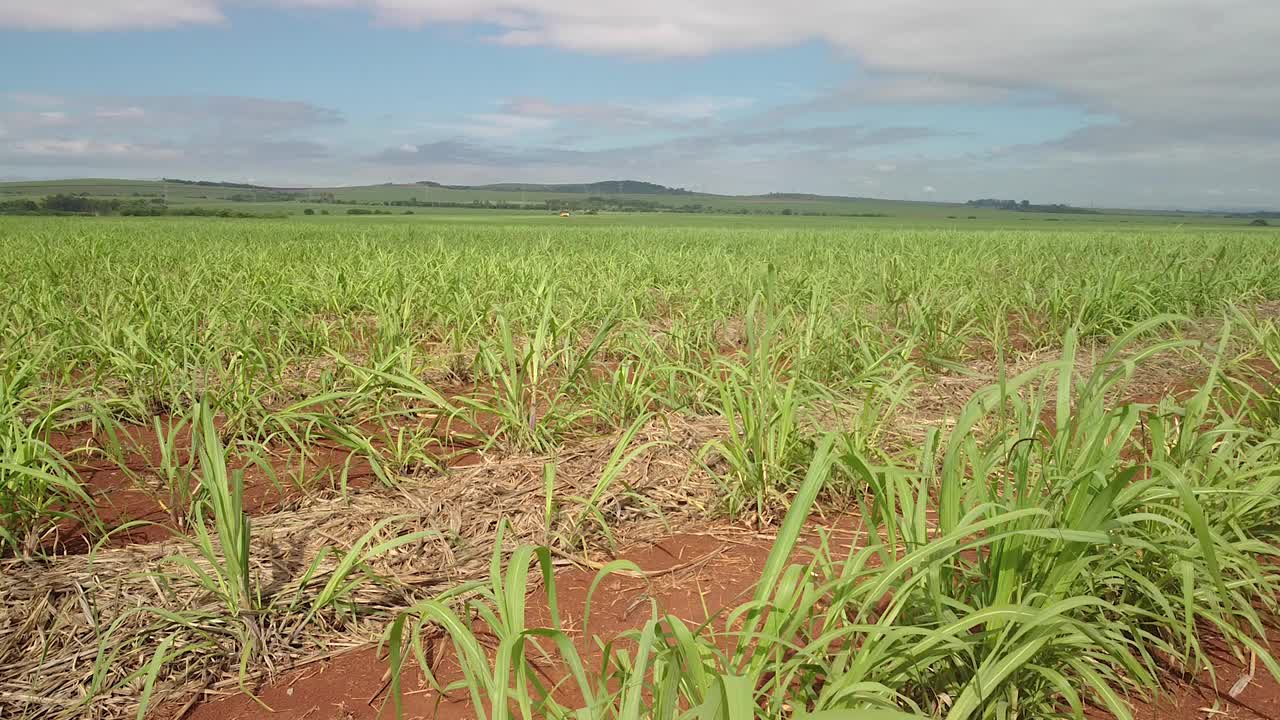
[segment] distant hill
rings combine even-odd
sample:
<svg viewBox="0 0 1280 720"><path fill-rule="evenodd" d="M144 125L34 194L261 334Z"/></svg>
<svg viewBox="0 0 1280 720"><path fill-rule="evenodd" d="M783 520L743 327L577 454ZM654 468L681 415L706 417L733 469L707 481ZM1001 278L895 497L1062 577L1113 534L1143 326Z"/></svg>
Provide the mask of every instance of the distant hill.
<svg viewBox="0 0 1280 720"><path fill-rule="evenodd" d="M807 193L775 193L761 195L747 196L748 197L769 200L821 201L871 201L877 199L868 197L854 196L826 195Z"/></svg>
<svg viewBox="0 0 1280 720"><path fill-rule="evenodd" d="M191 179L140 180L99 178L74 178L0 182L0 214L47 214L91 200L105 202L91 207L119 208L111 212L145 214L301 215L406 214L471 211L560 214L565 209L575 214L646 213L737 215L819 216L967 224L975 221L1028 228L1033 223L1109 223L1148 222L1211 223L1225 226L1248 225L1257 220L1275 220L1275 213L1262 208L1241 208L1233 212L1093 210L1058 204L1036 204L994 199L975 200L968 204L790 192L744 195L706 193L644 181L620 179L585 183L497 183L477 185L446 184L433 180L334 187L280 187L243 182Z"/></svg>
<svg viewBox="0 0 1280 720"><path fill-rule="evenodd" d="M231 188L239 189L262 190L274 190L275 188L259 185L244 183L239 183L218 181L188 180L172 178L164 178L161 182L208 187Z"/></svg>
<svg viewBox="0 0 1280 720"><path fill-rule="evenodd" d="M991 198L967 201L966 206L977 208L985 208L1005 211L1058 214L1101 214L1100 211L1062 204L1033 204L1026 200L1020 201Z"/></svg>
<svg viewBox="0 0 1280 720"><path fill-rule="evenodd" d="M418 181L417 185L457 190L478 190L512 192L539 192L581 194L659 194L692 195L692 192L683 188L674 188L648 182L632 180L610 180L590 183L560 184L516 183L502 183L479 185L447 185L432 181Z"/></svg>

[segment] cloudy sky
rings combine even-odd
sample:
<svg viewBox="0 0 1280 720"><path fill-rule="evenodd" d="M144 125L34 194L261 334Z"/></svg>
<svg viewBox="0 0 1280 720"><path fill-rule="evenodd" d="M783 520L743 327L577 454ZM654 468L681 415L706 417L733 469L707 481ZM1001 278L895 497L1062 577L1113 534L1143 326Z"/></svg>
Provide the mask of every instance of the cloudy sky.
<svg viewBox="0 0 1280 720"><path fill-rule="evenodd" d="M1160 207L1280 207L1280 12L1270 0L692 0L0 0L0 179L86 176L195 177L294 185L346 184L427 179L458 183L506 181L572 182L630 178L724 193L811 192L895 198L957 200L993 196L1053 202Z"/></svg>

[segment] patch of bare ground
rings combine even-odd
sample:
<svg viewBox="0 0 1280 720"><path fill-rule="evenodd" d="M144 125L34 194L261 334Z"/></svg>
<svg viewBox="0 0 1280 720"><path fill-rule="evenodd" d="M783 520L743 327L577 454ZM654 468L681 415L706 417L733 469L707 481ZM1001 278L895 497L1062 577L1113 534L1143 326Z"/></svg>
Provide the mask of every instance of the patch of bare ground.
<svg viewBox="0 0 1280 720"><path fill-rule="evenodd" d="M569 567L556 573L557 599L563 626L588 665L599 661L599 647L591 638L614 638L637 628L651 616L651 605L694 626L709 620L723 627L723 611L749 599L772 547L773 535L722 523L702 525L670 536L631 543L616 556L636 563L646 577L612 575L591 591L597 573L591 568ZM195 707L168 705L157 717L176 720L181 716L193 720L307 720L313 718L387 719L396 717L389 695L390 671L387 658L370 645L280 674L253 689L258 701L241 692L210 694ZM1260 665L1250 668L1208 637L1205 641L1217 680L1207 671L1194 676L1168 675L1161 695L1151 698L1132 697L1131 709L1136 720L1274 720L1280 717L1280 685ZM402 675L404 717L460 720L477 716L466 691L441 694L428 685L418 668L410 663ZM856 515L845 514L825 519L812 518L802 546L813 547L821 533L826 533L835 554L863 541L863 529ZM445 639L438 638L431 650L432 673L443 686L462 677ZM530 627L549 626L550 610L542 593L535 591L528 597L527 620ZM540 667L545 680L552 684L565 678L564 669L551 661ZM1095 707L1085 713L1092 720L1109 720L1113 716ZM581 623L590 596L589 625ZM564 692L563 702L575 699Z"/></svg>
<svg viewBox="0 0 1280 720"><path fill-rule="evenodd" d="M391 612L468 579L484 578L499 522L510 522L509 544L559 542L557 556L564 566L585 561L588 567L563 567L557 576L563 618L579 617L599 559L611 556L607 538L593 530L571 540L546 528L543 465L552 458L519 456L496 459L480 456L476 466L408 482L394 490L371 488L347 498L303 498L283 512L267 512L255 521L254 571L270 597L308 596L335 571L336 557L323 558L309 585L300 576L328 548L341 553L376 526L374 542L425 529L433 534L369 561L366 568L387 581L357 587L355 599L373 611L362 618L325 614L302 633L285 618L262 629L260 662L249 680L271 712L241 692L234 667L235 649L226 647L164 667L156 696L164 718L362 718L385 717L386 665L373 648ZM706 511L716 503L714 484L703 474L690 471L692 457L707 440L724 432L717 422L694 423L674 418L650 425L633 442L661 441L638 456L602 496L598 510L620 537L658 537L663 539L629 545L621 554L644 568L647 578L612 577L595 592L591 627L569 627L586 652L592 636L612 636L636 626L651 602L688 620L700 620L747 597L768 553L772 538L730 527L705 525ZM137 685L79 707L90 678L102 619L120 617L126 609L154 603L176 612L208 611L213 601L188 579L168 579L162 590L148 573L162 567L164 556L191 551L171 539L156 544L107 549L90 558L55 558L38 565L5 562L0 592L0 715L109 718L132 716L137 703ZM905 443L926 426L947 428L976 389L1061 357L1058 351L1029 347L1008 363L978 359L964 372L939 374L918 389L906 414L892 423ZM1137 718L1276 717L1280 690L1261 672L1233 699L1192 680L1178 680L1156 704L1134 706ZM1123 389L1127 400L1142 402L1201 383L1205 363L1193 353L1173 351L1156 357ZM558 456L556 498L589 497L617 439L607 437L575 443ZM406 717L473 717L465 698L436 696L412 671L406 681ZM160 639L152 636L140 645L121 648L107 684L145 666ZM149 617L137 616L122 627L121 636L147 637ZM1217 339L1212 323L1204 323L1186 334L1205 346ZM1095 344L1078 352L1086 375L1105 349ZM529 609L531 622L545 621L547 610L535 591ZM455 671L443 656L437 669L446 680ZM572 507L561 507L558 522L573 516Z"/></svg>
<svg viewBox="0 0 1280 720"><path fill-rule="evenodd" d="M635 628L648 617L651 603L690 622L700 622L749 598L771 547L773 537L727 525L697 524L708 500L680 505L684 490L677 490L669 499L686 520L653 525L654 517L629 517L625 511L612 513L626 537L637 538L637 529L661 539L630 543L616 556L634 561L647 577L612 576L600 585L593 594L590 626L579 624L599 561L610 556L594 552L595 562L559 569L556 580L562 621L586 658L596 657L595 637L609 638ZM204 688L188 686L187 693L174 692L158 717L174 720L179 716L210 720L217 718L300 720L308 718L394 718L387 694L389 679L387 661L374 649L379 626L358 633L347 629L340 640L296 657L289 671L259 674L254 692L270 711L238 689L226 676ZM1132 698L1133 715L1140 720L1238 718L1243 719L1280 718L1280 685L1260 668L1253 673L1210 639L1217 683L1207 675L1166 677L1165 691L1154 699ZM519 470L500 464L479 467L453 486L453 492L474 496L460 505L509 502L520 508L538 500L539 462L530 460ZM1150 374L1139 373L1126 389L1125 402L1155 402L1166 393L1192 392L1203 379L1204 363L1171 356ZM468 718L476 716L465 694L441 695L427 686L416 667L409 668L404 678L405 718ZM443 584L485 574L487 555L482 547L471 546L471 554L454 551L433 569ZM446 517L449 530L468 537L491 537L497 515L449 515L443 502L426 511L436 517ZM433 647L433 673L443 682L459 678L459 671L441 638ZM537 509L513 520L517 538L539 542L541 527ZM844 516L834 523L816 523L833 531L839 546L857 542L860 528ZM529 597L529 624L547 623L550 611L537 590ZM695 452L702 439L690 435L680 442L687 452ZM584 562L582 554L561 552L558 557ZM1030 366L1053 358L1042 356L1023 360ZM684 527L685 531L663 534L659 527ZM549 679L558 677L553 662L545 668ZM1100 720L1109 716L1095 708L1088 716ZM686 453L669 471L688 460ZM334 654L345 643L352 650ZM574 452L561 459L572 462Z"/></svg>
<svg viewBox="0 0 1280 720"><path fill-rule="evenodd" d="M544 465L554 458L522 455L490 460L442 475L407 480L393 489L373 487L345 498L302 499L296 508L255 517L250 556L251 572L262 590L262 609L252 614L256 673L265 677L355 645L376 641L392 612L464 581L486 577L498 527L505 521L509 546L544 543L550 537L565 556L586 547L605 553L610 543L593 525L572 523L580 508L572 498L589 498L599 489L596 510L610 528L654 535L692 522L716 502L714 483L701 472L691 472L691 454L722 430L720 422L673 419L652 423L631 439L637 454L608 487L596 487L619 438L596 438L558 455L555 495L561 505L549 534L545 521ZM173 636L174 647L199 649L164 665L153 700L182 705L206 691L229 692L239 688L234 622L189 571L169 558L177 556L208 573L212 568L185 542L169 538L153 544L103 549L97 553L0 562L0 717L116 719L135 716L140 688L136 680L82 705L86 689L95 684L95 657L111 657L98 684L109 689L146 666L165 637ZM364 609L360 615L322 611L305 627L298 625L311 601L338 570L341 557L367 534L370 547L417 532L423 536L360 563L357 573L378 579L355 586L348 597ZM141 608L158 608L191 621L176 624Z"/></svg>
<svg viewBox="0 0 1280 720"><path fill-rule="evenodd" d="M1201 641L1214 668L1193 674L1178 674L1171 672L1163 680L1164 692L1155 698L1134 698L1132 709L1135 720L1280 720L1280 684L1260 663L1235 657L1213 631L1206 631ZM1092 720L1111 720L1112 714L1092 707L1085 715ZM1280 646L1280 631L1271 627L1267 634L1267 645L1273 649Z"/></svg>
<svg viewBox="0 0 1280 720"><path fill-rule="evenodd" d="M922 380L915 389L902 415L899 432L920 439L927 428L949 429L976 392L999 382L1001 378L1012 378L1061 359L1062 348L1037 347L1027 342L1025 349L1011 338L1011 345L1002 349L992 348L969 359L961 369L940 372ZM1162 341L1181 340L1189 343L1146 357L1127 381L1117 384L1110 392L1108 402L1153 403L1167 396L1186 397L1203 384L1222 332L1222 318L1203 318L1183 326L1176 334L1168 332L1138 340L1119 354L1120 361L1131 358ZM1082 343L1076 350L1075 377L1088 378L1108 353L1111 345L1099 339ZM1044 419L1053 418L1056 376L1050 373L1040 384L1047 391ZM1023 318L1012 324L1024 339L1035 334L1023 326ZM1248 310L1260 316L1272 311L1272 304L1261 304ZM1227 347L1226 357L1231 359L1239 348Z"/></svg>
<svg viewBox="0 0 1280 720"><path fill-rule="evenodd" d="M45 544L45 551L53 554L82 553L95 546L110 547L156 542L182 534L181 524L190 511L183 498L175 498L164 474L162 457L165 440L149 428L123 426L119 434L120 460L105 460L106 437L87 431L63 433L52 438L51 445L71 461L71 468L94 504L85 515L96 518L98 526L70 520L61 523ZM303 449L286 446L267 446L261 455L230 451L227 465L244 473L244 510L252 517L296 507L305 500L337 497L340 487L359 491L380 483L370 458L365 454L321 438ZM431 464L443 468L472 466L480 461L476 442L455 425L445 425L438 433L438 443L427 448ZM171 452L179 466L192 462L190 427L178 432ZM379 452L390 444L381 429L369 427L372 446ZM158 418L165 429L174 419L166 416ZM192 491L199 487L197 472L191 476Z"/></svg>
<svg viewBox="0 0 1280 720"><path fill-rule="evenodd" d="M591 592L598 573L593 567L567 567L556 574L557 602L563 627L589 667L600 661L600 648L593 638L615 638L648 620L652 605L695 626L710 619L723 630L723 612L750 599L773 544L774 535L726 523L700 523L684 531L654 539L633 539L615 557L636 563L644 576L610 575ZM387 661L371 646L283 675L257 689L257 697L272 709L270 713L246 694L240 693L213 698L193 708L187 717L196 720L248 720L255 717L288 720L337 717L364 720L396 717L387 695L390 673ZM431 688L415 666L404 671L404 717L458 720L477 716L465 691L442 695ZM825 534L834 552L842 552L861 540L861 526L855 515L844 514L826 519L813 518L797 553L797 560ZM437 646L431 672L442 685L462 677L442 640ZM535 590L528 599L526 620L531 627L550 626L550 611L544 594ZM550 661L542 667L545 679L554 683L565 678L565 669ZM590 599L589 623L582 623ZM165 719L176 720L172 707Z"/></svg>

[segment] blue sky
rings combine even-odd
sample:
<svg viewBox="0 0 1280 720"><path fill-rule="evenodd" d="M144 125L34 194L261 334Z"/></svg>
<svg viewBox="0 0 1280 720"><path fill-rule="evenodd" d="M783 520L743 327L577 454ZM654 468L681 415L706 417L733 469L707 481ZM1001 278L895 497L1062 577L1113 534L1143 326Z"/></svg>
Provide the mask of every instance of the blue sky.
<svg viewBox="0 0 1280 720"><path fill-rule="evenodd" d="M1280 206L1279 62L1269 40L1280 35L1280 22L1266 0L1225 0L1212 7L1189 0L1048 2L905 0L889 5L861 0L741 3L730 0L502 0L0 0L0 66L14 70L0 78L0 177L181 176L299 185L343 184L430 179L454 183L509 181L573 182L626 177L717 192L801 191L950 201L991 196L1167 207Z"/></svg>

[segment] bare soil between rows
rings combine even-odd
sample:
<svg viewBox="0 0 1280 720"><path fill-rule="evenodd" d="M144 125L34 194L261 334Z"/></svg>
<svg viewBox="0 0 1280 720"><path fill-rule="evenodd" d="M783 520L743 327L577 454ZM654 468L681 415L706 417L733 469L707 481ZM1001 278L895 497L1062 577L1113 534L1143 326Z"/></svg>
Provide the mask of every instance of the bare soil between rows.
<svg viewBox="0 0 1280 720"><path fill-rule="evenodd" d="M163 441L150 427L126 426L118 439L125 454L122 463L103 459L101 450L109 440L89 431L58 433L50 440L54 448L72 461L72 468L94 505L90 510L101 525L99 529L69 519L58 527L55 535L44 543L46 551L56 554L81 554L95 547L113 547L161 542L182 535L169 508L160 468ZM256 458L232 451L227 456L228 469L243 472L245 512L252 517L289 509L306 498L336 493L344 482L347 490L362 491L380 482L367 455L329 441L318 441L302 449L294 447L268 447L269 454ZM459 428L465 424L457 421L443 425L435 434L438 443L429 448L430 461L442 470L475 466L483 461L482 444L474 435ZM181 463L189 462L191 450L190 430L183 430L174 450ZM386 448L390 439L373 434L373 446L380 451ZM172 418L160 416L161 427L167 427ZM185 515L190 508L179 507L175 514ZM475 422L494 424L490 417ZM297 479L299 473L306 476L301 484ZM259 462L271 468L269 473Z"/></svg>
<svg viewBox="0 0 1280 720"><path fill-rule="evenodd" d="M723 629L723 611L749 600L772 547L774 536L727 524L709 524L699 528L629 545L617 557L637 564L650 578L610 576L591 593L596 570L568 567L555 575L562 622L588 664L599 659L599 651L592 638L610 639L637 628L650 617L650 604L695 626L709 619ZM387 658L374 647L364 647L290 671L254 689L257 701L241 692L208 697L195 706L159 708L155 716L161 720L387 720L397 717L388 693L390 676ZM1133 697L1131 707L1136 720L1280 720L1280 685L1259 663L1255 673L1235 698L1227 693L1250 670L1210 637L1205 641L1214 663L1217 685L1207 671L1194 677L1167 676L1164 693L1156 698ZM402 675L404 717L410 719L462 720L477 717L466 691L442 695L431 688L413 663ZM862 531L856 515L846 514L835 519L811 521L804 545L812 547L821 533L829 534L831 548L838 553L859 541ZM432 672L443 685L462 676L445 640L438 642ZM528 626L547 626L551 620L544 593L534 590L527 599ZM1106 720L1114 716L1093 706L1085 714L1092 720ZM589 625L581 625L589 595L592 600ZM1280 648L1280 631L1271 632L1268 639L1272 647ZM554 682L564 678L549 666L545 679Z"/></svg>
<svg viewBox="0 0 1280 720"><path fill-rule="evenodd" d="M663 612L696 625L750 598L773 543L773 535L730 524L706 524L662 538L635 542L618 553L616 559L633 561L648 577L608 576L591 592L598 571L582 567L565 568L556 574L557 600L563 627L574 641L588 666L599 660L599 649L593 638L615 638L648 620L652 602ZM295 720L323 718L364 719L396 717L388 695L389 665L375 648L363 648L286 674L255 691L268 710L243 693L206 700L181 717L202 720L264 718ZM477 717L465 691L442 696L430 688L415 665L403 675L405 717L457 720ZM536 589L529 595L525 613L530 627L545 627L552 623L545 593ZM443 685L459 678L461 673L442 640L432 672ZM848 547L856 536L856 520L850 516L847 522L829 526L833 547ZM178 720L178 708L171 707L160 710L159 718ZM817 542L819 524L814 523L805 544ZM557 667L547 666L548 679L557 680ZM590 600L589 625L581 623Z"/></svg>
<svg viewBox="0 0 1280 720"><path fill-rule="evenodd" d="M598 572L588 568L567 568L556 574L561 621L587 660L599 659L593 638L612 639L637 628L650 617L650 605L693 624L722 622L724 611L749 599L772 547L773 535L722 523L691 528L659 539L632 543L616 556L635 563L652 578L610 576L591 592ZM387 658L371 646L292 670L254 689L256 700L242 693L208 696L196 705L162 708L157 716L165 720L314 720L319 718L370 720L397 717L388 693L390 676ZM1191 677L1171 672L1164 680L1164 691L1158 697L1131 697L1131 709L1136 720L1280 720L1280 684L1259 664L1253 669L1230 654L1211 631L1203 639L1215 667ZM431 688L415 665L402 676L404 717L460 720L477 716L465 691L444 695ZM1126 403L1153 404L1168 396L1182 401L1198 390L1204 378L1173 374L1123 398ZM830 536L833 549L848 549L864 532L858 517L845 513L836 519L811 521L806 542L810 546L822 533ZM1260 392L1273 392L1280 373L1268 360L1251 360L1246 367L1257 375L1249 383ZM433 673L444 685L461 675L444 639L438 645ZM529 626L547 626L551 620L545 594L536 590L528 597L527 614ZM1092 720L1105 720L1114 716L1099 707L1088 707L1086 714ZM1280 629L1271 629L1267 636L1268 646L1280 650ZM591 602L590 625L580 625L589 597ZM550 667L548 681L561 680Z"/></svg>
<svg viewBox="0 0 1280 720"><path fill-rule="evenodd" d="M725 524L699 523L656 540L632 543L619 554L655 576L645 580L615 576L602 583L593 596L590 626L566 625L586 656L595 648L592 638L613 638L649 618L649 604L695 623L748 599L772 544L772 536ZM295 719L396 717L387 697L387 663L373 647L366 647L287 669L254 690L260 703L239 692L217 691L160 707L152 716L162 718L264 718ZM1262 670L1235 699L1224 694L1242 673L1239 663L1224 655L1217 670L1219 693L1205 677L1173 680L1166 695L1153 702L1134 700L1135 718L1280 718L1280 686ZM99 462L80 466L81 479L91 490L103 524L110 529L140 520L148 523L111 535L107 547L163 541L173 536L168 514L154 494L138 488L134 476L117 466ZM258 469L247 468L245 508L252 515L265 515L291 507L309 497L333 491L332 487L279 486ZM468 718L476 716L464 694L441 696L427 689L415 668L404 677L406 718ZM345 472L355 495L377 482L367 460L331 444L317 444L307 450L307 464L320 474ZM567 568L557 574L562 621L580 620L596 570ZM448 468L487 462L472 438L445 432L438 461ZM1203 380L1174 373L1126 400L1150 404L1165 396L1186 397ZM159 446L148 428L140 428L125 466L135 474L148 472L158 460ZM91 544L83 529L68 526L59 541L59 552L81 552ZM528 600L529 625L536 626L550 621L544 596L535 590ZM434 670L445 682L457 678L457 667L443 651ZM272 470L281 478L299 459L285 452L271 457ZM815 524L852 543L857 533L843 522ZM98 441L84 435L59 438L60 451ZM1273 380L1280 375L1272 366L1255 368ZM1108 715L1094 710L1089 717L1104 718Z"/></svg>

